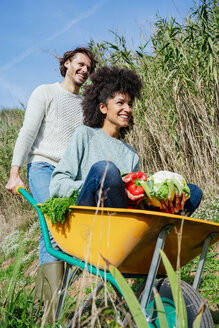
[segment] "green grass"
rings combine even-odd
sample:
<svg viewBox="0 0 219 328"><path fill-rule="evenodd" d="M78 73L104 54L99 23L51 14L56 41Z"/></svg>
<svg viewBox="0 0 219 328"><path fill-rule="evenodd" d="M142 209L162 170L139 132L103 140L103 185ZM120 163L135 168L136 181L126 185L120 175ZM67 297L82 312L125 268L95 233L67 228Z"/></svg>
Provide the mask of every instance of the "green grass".
<svg viewBox="0 0 219 328"><path fill-rule="evenodd" d="M206 260L199 289L199 292L204 299L207 299L209 304L219 304L219 296L217 291L219 290L219 286L218 267L219 266L218 253L216 246L213 246L209 249ZM181 278L185 281L192 285L196 271L198 263L200 257L198 256L187 264L181 269Z"/></svg>
<svg viewBox="0 0 219 328"><path fill-rule="evenodd" d="M11 238L6 239L11 240L9 246L10 252L6 254L2 253L0 269L0 313L2 322L0 326L5 328L14 327L31 327L40 327L40 314L36 315L33 309L33 305L34 283L36 276L26 274L29 268L34 262L38 263L37 254L32 258L26 258L25 254L31 253L32 251L36 251L36 242L34 240L39 230L35 223L35 227L20 236L19 242L16 241L16 251L14 252L13 247L15 239ZM217 304L219 304L218 294L219 280L217 276L218 262L218 251L215 245L210 248L206 261L199 291L202 297L208 302L215 324L219 324L218 311ZM99 314L99 320L101 323L101 327L116 327L115 314L116 310L127 311L126 305L115 305L115 294L113 289L110 284L107 284L107 294L103 289L95 301ZM74 312L78 305L77 303L79 298L80 286L77 286L77 291L74 286L69 287L69 292L60 322L66 322L69 315ZM186 281L192 284L199 257L190 262L181 269L181 279ZM89 282L84 287L81 301L95 288L94 277L88 280ZM93 310L91 306L81 319L81 327L85 322L89 323L92 317ZM137 292L142 282L142 279L138 280L133 279L131 282L134 291ZM107 295L107 304L105 301L105 295Z"/></svg>
<svg viewBox="0 0 219 328"><path fill-rule="evenodd" d="M198 209L194 212L192 216L195 218L203 220L211 221L212 222L219 223L219 197L217 194L216 196L212 196L211 199L203 199Z"/></svg>

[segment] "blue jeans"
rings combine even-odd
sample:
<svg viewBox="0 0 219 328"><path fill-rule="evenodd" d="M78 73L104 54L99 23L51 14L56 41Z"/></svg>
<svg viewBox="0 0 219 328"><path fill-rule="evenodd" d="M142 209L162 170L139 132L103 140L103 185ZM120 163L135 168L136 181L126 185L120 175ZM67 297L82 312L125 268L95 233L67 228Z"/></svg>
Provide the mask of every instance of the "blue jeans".
<svg viewBox="0 0 219 328"><path fill-rule="evenodd" d="M203 194L201 189L197 186L193 184L188 184L188 186L190 189L190 197L186 202L183 211L176 214L182 214L187 216L191 216L193 212L197 209L201 201L202 197Z"/></svg>
<svg viewBox="0 0 219 328"><path fill-rule="evenodd" d="M111 162L103 161L99 161L92 166L84 183L78 198L77 203L78 205L87 206L97 206L99 201L99 205L103 205L105 207L123 208L127 208L127 197L125 191L124 184L121 178L119 169ZM185 212L187 216L191 215L199 205L202 197L202 192L200 188L193 184L188 184L191 192L190 198L186 201L183 212ZM148 209L153 210L157 210L157 208L149 206Z"/></svg>
<svg viewBox="0 0 219 328"><path fill-rule="evenodd" d="M98 205L106 207L121 208L127 208L127 198L123 182L121 178L119 169L112 162L106 161L99 161L92 166L89 172L81 190L77 202L78 205L87 206L96 206Z"/></svg>
<svg viewBox="0 0 219 328"><path fill-rule="evenodd" d="M33 197L37 203L42 203L49 198L49 188L51 176L55 167L47 162L35 162L27 165L27 176L31 192ZM58 259L47 252L44 241L43 236L41 231L39 247L39 253L40 265L44 263L57 261ZM53 247L57 250L59 250L59 248L55 242L50 232L49 231L50 240Z"/></svg>

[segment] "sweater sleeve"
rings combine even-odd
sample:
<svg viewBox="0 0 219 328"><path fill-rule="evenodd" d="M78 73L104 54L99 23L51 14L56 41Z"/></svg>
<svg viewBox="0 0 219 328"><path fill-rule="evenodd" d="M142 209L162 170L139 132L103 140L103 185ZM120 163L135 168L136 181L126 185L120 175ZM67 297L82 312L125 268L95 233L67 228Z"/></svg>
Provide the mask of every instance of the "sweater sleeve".
<svg viewBox="0 0 219 328"><path fill-rule="evenodd" d="M133 172L135 172L139 171L139 155L138 157L137 152L134 157L133 166Z"/></svg>
<svg viewBox="0 0 219 328"><path fill-rule="evenodd" d="M83 156L86 143L86 130L85 132L82 125L81 127L77 128L73 134L71 138L67 148L62 158L56 167L52 175L50 186L50 196L67 197L71 195L73 190L78 189L82 186L83 182L82 180L76 180L81 160Z"/></svg>
<svg viewBox="0 0 219 328"><path fill-rule="evenodd" d="M29 99L27 107L25 114L23 125L20 131L15 145L13 154L12 165L16 165L21 167L34 142L39 130L46 111L47 101L48 101L43 87L45 86L41 85L34 90Z"/></svg>

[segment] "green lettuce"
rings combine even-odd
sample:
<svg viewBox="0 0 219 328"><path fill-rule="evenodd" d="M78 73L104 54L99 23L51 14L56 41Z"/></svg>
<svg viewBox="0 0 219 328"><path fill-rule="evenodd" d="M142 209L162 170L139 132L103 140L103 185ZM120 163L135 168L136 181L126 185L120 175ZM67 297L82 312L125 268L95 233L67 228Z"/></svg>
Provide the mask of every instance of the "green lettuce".
<svg viewBox="0 0 219 328"><path fill-rule="evenodd" d="M141 181L140 183L143 188L145 192L145 194L144 201L149 205L155 206L161 208L162 208L161 203L157 197L155 196L154 187L154 180L153 176L148 174L147 177L147 181Z"/></svg>
<svg viewBox="0 0 219 328"><path fill-rule="evenodd" d="M175 188L179 195L183 194L182 193L182 191L185 195L185 196L187 200L190 196L190 190L187 184L185 179L180 175L176 173L174 173L173 181L174 185Z"/></svg>
<svg viewBox="0 0 219 328"><path fill-rule="evenodd" d="M140 183L143 188L145 192L145 196L144 201L149 205L157 207L162 208L161 204L161 200L165 201L166 205L168 205L168 200L174 201L175 195L177 191L180 198L183 192L187 200L190 196L190 190L184 178L179 174L168 171L159 171L153 175L147 174L148 178L147 181L141 181Z"/></svg>

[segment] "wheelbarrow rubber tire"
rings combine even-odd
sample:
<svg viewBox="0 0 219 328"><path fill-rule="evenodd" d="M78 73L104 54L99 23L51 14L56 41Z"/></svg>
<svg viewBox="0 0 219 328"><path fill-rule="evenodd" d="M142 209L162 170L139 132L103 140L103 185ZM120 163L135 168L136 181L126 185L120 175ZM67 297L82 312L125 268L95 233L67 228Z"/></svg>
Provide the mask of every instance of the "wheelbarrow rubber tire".
<svg viewBox="0 0 219 328"><path fill-rule="evenodd" d="M204 303L206 306L203 314L202 317L200 328L214 328L214 323L210 312L206 304L200 295L196 290L192 288L192 286L185 282L181 280L180 281L180 285L181 289L185 302L187 311L188 327L188 328L192 328L194 320L197 315L199 311L200 305ZM155 286L161 298L169 299L170 301L174 301L173 300L170 283L168 278L164 278L166 279L160 279L155 282Z"/></svg>

